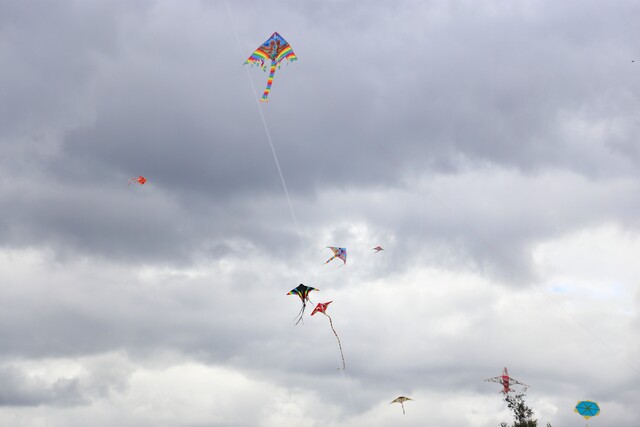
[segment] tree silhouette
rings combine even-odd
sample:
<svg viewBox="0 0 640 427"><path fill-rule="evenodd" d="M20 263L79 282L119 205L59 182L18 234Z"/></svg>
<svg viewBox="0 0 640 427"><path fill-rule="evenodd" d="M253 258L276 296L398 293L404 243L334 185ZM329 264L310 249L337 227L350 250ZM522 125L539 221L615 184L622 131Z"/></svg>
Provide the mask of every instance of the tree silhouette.
<svg viewBox="0 0 640 427"><path fill-rule="evenodd" d="M534 413L532 409L526 405L524 398L526 394L523 392L517 394L514 396L506 395L504 399L513 415L514 419L514 422L511 427L538 427L538 420L533 418ZM507 422L502 422L499 427L510 427ZM552 427L549 422L546 427Z"/></svg>

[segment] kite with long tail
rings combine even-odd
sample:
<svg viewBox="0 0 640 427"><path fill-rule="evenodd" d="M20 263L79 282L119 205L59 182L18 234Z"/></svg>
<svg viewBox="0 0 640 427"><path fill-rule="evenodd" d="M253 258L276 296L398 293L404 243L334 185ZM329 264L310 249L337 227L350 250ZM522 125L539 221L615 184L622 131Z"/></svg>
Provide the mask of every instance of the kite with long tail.
<svg viewBox="0 0 640 427"><path fill-rule="evenodd" d="M312 291L318 291L318 289L311 287L306 286L303 284L301 284L286 294L288 295L296 295L300 298L302 302L302 306L298 314L294 319L297 319L296 325L302 320L306 306L306 302L309 301L309 293Z"/></svg>
<svg viewBox="0 0 640 427"><path fill-rule="evenodd" d="M342 360L342 368L344 372L346 366L343 351L341 345L340 339L333 326L332 320L330 316L326 312L328 305L333 302L331 301L324 303L318 303L314 310L312 311L311 316L318 312L323 314L329 318L331 328L338 342L339 347Z"/></svg>
<svg viewBox="0 0 640 427"><path fill-rule="evenodd" d="M245 62L245 66L248 63L259 66L264 71L266 71L265 61L271 60L270 71L266 88L260 100L262 102L268 102L268 98L277 66L279 70L281 61L287 59L290 63L298 59L288 42L275 31L269 39L264 42Z"/></svg>
<svg viewBox="0 0 640 427"><path fill-rule="evenodd" d="M347 256L346 248L335 247L331 247L329 246L324 249L328 248L332 250L334 254L335 255L330 258L324 263L326 264L333 260L337 258L342 260L343 261L343 265L339 266L341 267L345 265Z"/></svg>

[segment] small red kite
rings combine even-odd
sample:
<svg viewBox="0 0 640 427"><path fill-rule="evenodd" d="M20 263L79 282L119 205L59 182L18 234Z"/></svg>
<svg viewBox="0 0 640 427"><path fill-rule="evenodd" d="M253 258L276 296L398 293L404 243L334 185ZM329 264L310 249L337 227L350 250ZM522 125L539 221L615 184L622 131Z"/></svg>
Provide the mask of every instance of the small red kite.
<svg viewBox="0 0 640 427"><path fill-rule="evenodd" d="M132 184L133 183L137 183L141 185L141 186L145 184L147 181L147 179L143 176L138 176L137 178L133 178L129 179L129 181L128 185Z"/></svg>

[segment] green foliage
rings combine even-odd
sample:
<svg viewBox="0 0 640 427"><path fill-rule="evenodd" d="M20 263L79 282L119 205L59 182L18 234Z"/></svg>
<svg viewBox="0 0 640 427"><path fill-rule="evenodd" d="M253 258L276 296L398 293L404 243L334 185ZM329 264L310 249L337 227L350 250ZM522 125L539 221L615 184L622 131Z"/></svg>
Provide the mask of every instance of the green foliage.
<svg viewBox="0 0 640 427"><path fill-rule="evenodd" d="M525 392L513 396L507 395L504 399L513 415L514 419L514 423L510 426L505 422L500 423L500 427L537 427L538 420L533 418L534 413L532 409L526 405L525 400L524 402ZM549 422L546 427L551 427Z"/></svg>

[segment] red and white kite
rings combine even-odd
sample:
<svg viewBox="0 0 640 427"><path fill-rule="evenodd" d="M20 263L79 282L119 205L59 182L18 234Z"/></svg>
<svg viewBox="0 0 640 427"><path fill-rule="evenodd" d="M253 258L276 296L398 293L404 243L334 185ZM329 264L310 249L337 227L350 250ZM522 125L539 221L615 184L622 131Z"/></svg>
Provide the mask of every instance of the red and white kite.
<svg viewBox="0 0 640 427"><path fill-rule="evenodd" d="M502 384L503 388L502 393L506 394L513 390L509 387L514 384L524 385L527 389L529 386L509 376L508 371L506 367L504 367L503 372L501 376L494 377L483 380L489 382L493 382Z"/></svg>

